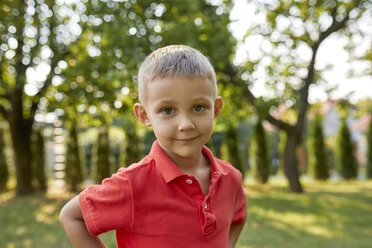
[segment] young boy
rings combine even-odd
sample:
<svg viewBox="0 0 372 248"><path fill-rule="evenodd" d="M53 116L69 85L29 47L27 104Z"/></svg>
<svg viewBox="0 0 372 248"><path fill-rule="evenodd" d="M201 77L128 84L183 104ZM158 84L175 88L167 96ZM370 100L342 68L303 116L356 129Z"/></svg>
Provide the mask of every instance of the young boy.
<svg viewBox="0 0 372 248"><path fill-rule="evenodd" d="M158 49L148 56L140 67L138 78L140 103L135 104L134 113L138 120L145 125L152 127L157 139L153 144L150 152L143 160L126 168L122 168L110 178L103 181L101 185L91 185L65 205L60 214L60 220L69 238L75 247L105 247L98 235L111 230L116 230L117 247L156 248L205 248L233 248L246 220L246 199L242 185L242 177L239 171L227 162L214 158L210 150L204 146L211 137L214 119L219 115L222 107L222 98L217 96L216 74L208 59L195 49L181 45L174 45Z"/></svg>

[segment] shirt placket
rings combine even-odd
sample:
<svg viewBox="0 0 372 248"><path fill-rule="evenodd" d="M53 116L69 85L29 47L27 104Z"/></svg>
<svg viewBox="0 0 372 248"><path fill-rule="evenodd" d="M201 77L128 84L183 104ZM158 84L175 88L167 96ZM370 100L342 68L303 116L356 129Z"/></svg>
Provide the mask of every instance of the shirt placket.
<svg viewBox="0 0 372 248"><path fill-rule="evenodd" d="M218 173L212 173L211 183L208 194L205 198L199 183L195 178L191 176L187 176L185 180L185 184L192 197L197 204L198 208L199 208L201 228L202 230L202 235L206 236L212 234L216 229L216 217L211 206L210 201L211 197L214 192L216 183L219 179L221 175Z"/></svg>

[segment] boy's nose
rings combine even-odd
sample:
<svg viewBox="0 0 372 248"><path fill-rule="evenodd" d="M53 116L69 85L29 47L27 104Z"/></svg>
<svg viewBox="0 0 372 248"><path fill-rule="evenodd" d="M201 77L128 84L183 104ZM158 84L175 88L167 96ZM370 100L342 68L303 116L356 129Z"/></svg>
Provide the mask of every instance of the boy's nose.
<svg viewBox="0 0 372 248"><path fill-rule="evenodd" d="M189 117L185 116L181 118L178 126L178 130L181 131L186 131L191 130L195 128L195 126L193 122Z"/></svg>

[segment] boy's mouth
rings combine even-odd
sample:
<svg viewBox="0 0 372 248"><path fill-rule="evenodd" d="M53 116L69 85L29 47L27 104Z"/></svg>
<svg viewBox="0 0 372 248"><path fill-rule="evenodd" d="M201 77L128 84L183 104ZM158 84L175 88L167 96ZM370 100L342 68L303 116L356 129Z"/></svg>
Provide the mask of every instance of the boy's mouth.
<svg viewBox="0 0 372 248"><path fill-rule="evenodd" d="M194 137L186 138L177 138L174 140L181 142L189 142L194 140L198 138L198 136Z"/></svg>

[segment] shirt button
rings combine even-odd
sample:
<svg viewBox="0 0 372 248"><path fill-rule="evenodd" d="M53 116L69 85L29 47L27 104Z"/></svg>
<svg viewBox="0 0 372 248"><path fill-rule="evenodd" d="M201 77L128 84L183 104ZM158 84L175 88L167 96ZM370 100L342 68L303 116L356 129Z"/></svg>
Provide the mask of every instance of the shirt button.
<svg viewBox="0 0 372 248"><path fill-rule="evenodd" d="M187 179L186 182L188 184L192 184L194 182L190 179Z"/></svg>
<svg viewBox="0 0 372 248"><path fill-rule="evenodd" d="M206 202L204 208L207 209L208 208L208 204Z"/></svg>

